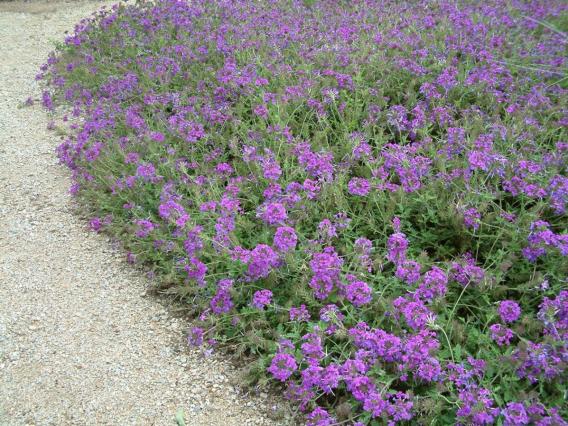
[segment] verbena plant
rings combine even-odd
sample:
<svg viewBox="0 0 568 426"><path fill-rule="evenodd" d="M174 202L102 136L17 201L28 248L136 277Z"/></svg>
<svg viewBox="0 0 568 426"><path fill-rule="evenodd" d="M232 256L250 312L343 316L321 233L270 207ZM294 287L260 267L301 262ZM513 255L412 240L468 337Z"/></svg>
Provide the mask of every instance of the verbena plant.
<svg viewBox="0 0 568 426"><path fill-rule="evenodd" d="M149 267L162 287L188 304L200 323L188 336L193 345L222 343L257 360L250 369L251 380L281 382L286 396L298 403L310 425L353 424L515 424L564 425L568 320L566 204L568 199L567 4L561 0L534 1L291 1L165 1L113 7L81 22L43 66L39 76L49 84L42 101L49 110L63 104L70 110L69 135L58 149L59 159L73 170L73 193L93 212L92 228L120 238L131 260Z"/></svg>

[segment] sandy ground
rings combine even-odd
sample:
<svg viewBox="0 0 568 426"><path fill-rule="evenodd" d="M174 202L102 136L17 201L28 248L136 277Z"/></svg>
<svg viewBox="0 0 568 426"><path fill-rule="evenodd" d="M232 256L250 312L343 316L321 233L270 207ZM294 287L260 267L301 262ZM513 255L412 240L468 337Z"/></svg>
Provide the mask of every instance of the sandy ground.
<svg viewBox="0 0 568 426"><path fill-rule="evenodd" d="M145 425L174 425L174 414L182 409L188 425L255 425L284 424L284 420L269 420L277 409L267 395L245 396L236 389L237 371L219 355L205 356L197 350L188 348L185 339L188 324L171 316L166 308L146 292L149 284L140 273L130 268L106 238L88 231L84 220L78 217L68 192L69 178L67 170L58 165L54 150L60 141L55 133L46 130L48 119L37 101L32 107L20 107L29 96L38 99L41 90L33 78L56 40L62 40L64 31L72 29L75 22L101 6L100 2L32 3L18 2L0 2L0 187L0 425L130 424Z"/></svg>

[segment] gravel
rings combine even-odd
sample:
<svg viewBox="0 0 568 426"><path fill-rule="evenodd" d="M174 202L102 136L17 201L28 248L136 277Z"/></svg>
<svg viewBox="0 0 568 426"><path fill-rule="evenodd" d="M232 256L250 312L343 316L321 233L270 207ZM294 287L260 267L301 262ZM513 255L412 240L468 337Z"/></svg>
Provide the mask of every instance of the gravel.
<svg viewBox="0 0 568 426"><path fill-rule="evenodd" d="M68 193L70 182L67 170L58 165L54 150L60 141L54 132L46 130L48 119L39 105L40 88L33 78L56 40L62 40L64 32L103 3L33 3L11 2L7 8L0 5L0 174L0 425L122 424L173 425L176 412L183 409L186 425L267 425L288 423L288 411L263 392L260 396L244 395L238 388L238 371L218 354L208 356L197 349L189 349L184 341L189 323L170 314L167 308L152 296L144 296L150 284L141 273L130 268L105 237L88 231L85 221L80 218ZM21 107L29 96L37 100L33 106Z"/></svg>

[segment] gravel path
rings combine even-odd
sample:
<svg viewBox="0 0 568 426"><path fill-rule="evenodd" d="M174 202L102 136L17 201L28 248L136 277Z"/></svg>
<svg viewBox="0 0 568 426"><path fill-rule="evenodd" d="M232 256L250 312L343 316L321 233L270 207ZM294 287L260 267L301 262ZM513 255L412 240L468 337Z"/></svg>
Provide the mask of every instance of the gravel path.
<svg viewBox="0 0 568 426"><path fill-rule="evenodd" d="M157 300L143 294L149 283L122 260L123 255L113 249L106 238L86 230L85 222L76 216L68 191L69 181L67 170L57 164L54 149L59 142L55 134L46 130L47 118L38 103L30 107L17 107L29 96L38 98L40 90L34 78L39 66L45 60L54 40L62 40L64 32L102 4L73 2L49 4L25 3L0 4L0 396L0 424L15 425L119 424L172 425L175 413L183 409L187 425L253 425L284 424L284 420L268 420L276 409L268 396L247 397L236 391L237 373L217 355L206 357L196 350L190 351L185 343L186 323L171 316Z"/></svg>

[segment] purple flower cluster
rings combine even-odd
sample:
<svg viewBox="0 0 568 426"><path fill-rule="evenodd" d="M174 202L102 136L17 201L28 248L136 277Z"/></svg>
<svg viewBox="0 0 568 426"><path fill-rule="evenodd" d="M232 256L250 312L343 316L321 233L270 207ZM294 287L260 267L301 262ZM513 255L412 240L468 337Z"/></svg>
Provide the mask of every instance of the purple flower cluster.
<svg viewBox="0 0 568 426"><path fill-rule="evenodd" d="M564 342L568 341L568 290L563 290L553 299L545 297L536 316L543 324L545 333L554 339L560 342Z"/></svg>
<svg viewBox="0 0 568 426"><path fill-rule="evenodd" d="M514 335L512 330L500 324L492 324L489 328L491 334L491 338L500 346L505 346L510 344L510 342Z"/></svg>
<svg viewBox="0 0 568 426"><path fill-rule="evenodd" d="M521 309L518 303L514 301L510 300L504 300L506 301L501 301L498 308L498 312L503 322L510 323L515 322L519 318L521 313Z"/></svg>
<svg viewBox="0 0 568 426"><path fill-rule="evenodd" d="M360 281L356 281L354 280L345 285L343 289L346 299L350 301L355 307L360 307L371 302L372 298L372 290L366 282Z"/></svg>
<svg viewBox="0 0 568 426"><path fill-rule="evenodd" d="M229 312L233 308L234 304L231 299L230 290L233 285L233 280L227 279L218 281L218 289L216 294L211 300L210 305L212 312L218 315L220 314Z"/></svg>
<svg viewBox="0 0 568 426"><path fill-rule="evenodd" d="M352 178L348 184L348 189L349 193L353 195L364 196L368 195L371 189L371 187L367 179L361 178Z"/></svg>
<svg viewBox="0 0 568 426"><path fill-rule="evenodd" d="M290 310L289 316L291 321L308 321L310 318L310 314L305 305L303 303L301 306L297 307L291 307Z"/></svg>
<svg viewBox="0 0 568 426"><path fill-rule="evenodd" d="M258 309L262 310L268 305L271 303L273 294L270 290L266 289L262 290L260 290L255 292L253 296L252 305L254 307Z"/></svg>
<svg viewBox="0 0 568 426"><path fill-rule="evenodd" d="M473 386L462 390L459 394L459 401L460 407L457 412L458 418L466 424L481 425L494 424L495 420L499 413L499 409L493 406L495 403L491 397L491 392L487 389Z"/></svg>
<svg viewBox="0 0 568 426"><path fill-rule="evenodd" d="M568 331L568 294L566 287L568 165L568 91L566 81L566 1L438 0L399 2L393 0L311 1L142 0L135 4L107 9L80 23L42 68L38 77L48 84L40 100L49 111L64 103L69 133L57 150L58 158L72 170L72 193L88 203L94 214L88 225L95 231L112 233L125 244L130 262L144 265L197 314L197 325L189 331L188 343L200 346L224 335L259 355L260 370L277 380L305 414L307 425L433 423L483 424L563 424Z"/></svg>
<svg viewBox="0 0 568 426"><path fill-rule="evenodd" d="M277 353L273 358L270 366L268 370L275 378L281 381L285 381L289 379L292 374L297 370L297 364L293 356L289 354L285 353Z"/></svg>
<svg viewBox="0 0 568 426"><path fill-rule="evenodd" d="M371 257L371 253L373 249L372 242L368 239L364 237L359 237L361 238L356 239L354 243L356 250L360 253L358 257L359 262L361 267L367 272L373 272L373 262Z"/></svg>
<svg viewBox="0 0 568 426"><path fill-rule="evenodd" d="M315 298L321 300L326 299L333 290L335 286L339 284L340 273L343 262L333 247L326 247L322 252L314 254L310 263L310 267L313 274L309 286L313 289Z"/></svg>
<svg viewBox="0 0 568 426"><path fill-rule="evenodd" d="M565 359L568 355L568 350L565 345L559 347L548 343L536 343L530 342L527 344L519 347L511 356L511 360L516 366L516 373L519 378L525 378L531 383L536 383L540 381L552 381L559 377L565 375L567 368Z"/></svg>
<svg viewBox="0 0 568 426"><path fill-rule="evenodd" d="M535 262L540 257L546 255L548 248L556 248L564 256L568 256L568 234L555 234L550 228L550 223L540 220L539 221L533 222L530 227L530 233L528 237L528 246L523 249L522 253L525 258L531 262Z"/></svg>
<svg viewBox="0 0 568 426"><path fill-rule="evenodd" d="M247 254L247 261L248 265L247 272L247 277L251 280L256 280L267 277L272 269L278 265L278 256L270 246L264 244L260 244Z"/></svg>
<svg viewBox="0 0 568 426"><path fill-rule="evenodd" d="M295 248L298 240L295 230L291 227L278 227L275 233L274 238L274 245L277 250L281 252L287 252Z"/></svg>
<svg viewBox="0 0 568 426"><path fill-rule="evenodd" d="M283 224L287 219L287 214L286 209L284 205L280 203L268 203L260 207L258 215L265 222L270 225Z"/></svg>
<svg viewBox="0 0 568 426"><path fill-rule="evenodd" d="M191 279L196 281L199 286L205 286L205 276L207 272L208 268L202 261L195 257L190 257L188 264L184 266L185 271L187 272L187 276Z"/></svg>
<svg viewBox="0 0 568 426"><path fill-rule="evenodd" d="M156 226L150 221L148 220L137 220L134 222L138 227L135 233L136 237L143 238L148 236L152 230L154 230Z"/></svg>
<svg viewBox="0 0 568 426"><path fill-rule="evenodd" d="M427 271L424 275L415 293L418 297L426 301L431 301L435 299L443 297L447 293L448 278L447 274L441 269L435 266L431 270Z"/></svg>
<svg viewBox="0 0 568 426"><path fill-rule="evenodd" d="M388 250L387 259L392 262L398 265L403 262L406 258L406 254L409 242L405 234L398 230L390 236L387 242L387 248Z"/></svg>

